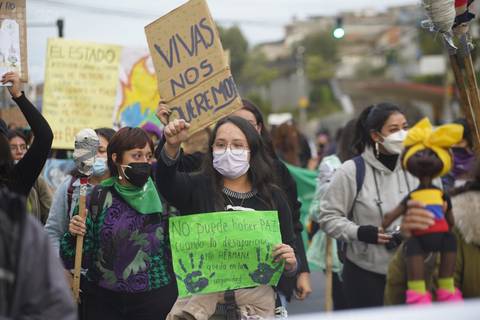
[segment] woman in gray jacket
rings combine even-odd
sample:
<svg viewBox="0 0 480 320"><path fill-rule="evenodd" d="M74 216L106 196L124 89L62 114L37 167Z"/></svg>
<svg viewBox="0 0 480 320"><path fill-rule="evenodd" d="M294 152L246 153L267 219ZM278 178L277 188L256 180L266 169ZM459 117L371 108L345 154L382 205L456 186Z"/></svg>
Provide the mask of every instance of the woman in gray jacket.
<svg viewBox="0 0 480 320"><path fill-rule="evenodd" d="M347 161L337 170L322 200L320 208L320 226L329 236L344 242L346 250L343 274L345 295L350 308L370 307L383 305L383 301L387 266L399 241L396 231L400 221L395 221L387 231L381 228L383 216L398 205L418 183L415 178L403 170L399 159L403 149L403 143L408 125L404 115L396 105L381 103L364 110L357 121L355 149L362 158ZM358 167L360 175L356 175ZM359 185L357 190L357 180Z"/></svg>

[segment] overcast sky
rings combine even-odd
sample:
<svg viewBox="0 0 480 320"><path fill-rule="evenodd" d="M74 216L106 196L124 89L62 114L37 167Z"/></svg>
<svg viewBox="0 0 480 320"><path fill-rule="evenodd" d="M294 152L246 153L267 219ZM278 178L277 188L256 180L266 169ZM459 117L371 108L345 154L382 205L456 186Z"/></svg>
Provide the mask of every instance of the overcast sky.
<svg viewBox="0 0 480 320"><path fill-rule="evenodd" d="M57 37L57 29L53 24L60 17L65 19L65 38L138 47L147 47L144 32L144 26L152 21L187 1L180 0L27 0L27 10L29 61L30 77L32 82L36 83L43 80L46 43L48 37ZM224 25L238 24L251 44L282 39L283 33L283 25L291 21L292 17L303 18L313 15L334 15L346 10L369 9L383 10L388 6L417 3L421 0L276 0L208 0L209 7L215 20ZM52 27L39 27L39 24L51 23Z"/></svg>

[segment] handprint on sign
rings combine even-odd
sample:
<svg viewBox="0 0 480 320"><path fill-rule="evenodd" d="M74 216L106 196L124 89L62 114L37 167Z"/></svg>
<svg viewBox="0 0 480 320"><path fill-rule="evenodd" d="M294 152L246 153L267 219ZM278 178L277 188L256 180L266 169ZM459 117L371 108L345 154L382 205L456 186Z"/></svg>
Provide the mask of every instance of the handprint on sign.
<svg viewBox="0 0 480 320"><path fill-rule="evenodd" d="M271 248L270 244L267 244L267 252L264 263L262 262L261 255L259 246L256 250L257 254L257 259L258 263L257 268L253 272L249 272L250 279L256 283L265 285L269 283L272 278L274 274L282 268L282 264L280 263L274 268L269 264L267 262L270 257ZM247 265L244 263L245 270L250 271Z"/></svg>
<svg viewBox="0 0 480 320"><path fill-rule="evenodd" d="M209 278L206 278L203 274L201 270L203 265L204 259L204 255L200 255L200 261L197 270L195 270L194 257L192 252L189 255L191 267L191 272L187 271L181 259L177 260L182 270L185 274L184 278L176 273L176 278L184 283L187 291L192 294L200 292L207 287L209 283L209 279L210 279L216 274L214 272L210 274Z"/></svg>

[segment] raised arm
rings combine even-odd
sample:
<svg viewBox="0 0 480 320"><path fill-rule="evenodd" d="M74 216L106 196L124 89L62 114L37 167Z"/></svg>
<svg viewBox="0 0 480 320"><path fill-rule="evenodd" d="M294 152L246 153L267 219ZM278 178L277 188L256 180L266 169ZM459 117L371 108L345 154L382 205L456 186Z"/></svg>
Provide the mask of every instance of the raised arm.
<svg viewBox="0 0 480 320"><path fill-rule="evenodd" d="M194 191L194 186L192 177L189 174L178 171L178 165L182 156L180 148L180 144L187 139L189 124L182 120L174 120L165 127L164 132L166 141L158 156L156 178L157 188L166 200L181 211L191 202L191 197Z"/></svg>
<svg viewBox="0 0 480 320"><path fill-rule="evenodd" d="M7 72L2 79L2 83L12 82L12 86L8 87L13 99L19 107L31 128L35 138L31 146L23 158L18 162L13 171L15 182L13 186L14 191L27 196L40 173L50 152L53 139L53 133L48 123L38 110L34 106L25 96L21 89L21 84L18 74L11 72Z"/></svg>

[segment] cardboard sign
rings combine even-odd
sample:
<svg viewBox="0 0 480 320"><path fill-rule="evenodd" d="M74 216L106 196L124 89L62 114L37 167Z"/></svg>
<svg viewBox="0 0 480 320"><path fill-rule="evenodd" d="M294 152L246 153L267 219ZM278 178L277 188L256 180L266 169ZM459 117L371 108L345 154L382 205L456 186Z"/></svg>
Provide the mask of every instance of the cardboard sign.
<svg viewBox="0 0 480 320"><path fill-rule="evenodd" d="M273 263L272 253L274 247L282 242L277 212L245 211L230 211L224 212L209 213L169 218L169 227L174 271L176 275L178 288L180 297L190 296L194 294L220 292L231 289L245 288L263 285L277 285L283 271L283 263Z"/></svg>
<svg viewBox="0 0 480 320"><path fill-rule="evenodd" d="M19 73L22 81L27 83L28 79L27 45L26 18L26 0L11 0L7 1L0 1L0 76L7 72L12 71Z"/></svg>
<svg viewBox="0 0 480 320"><path fill-rule="evenodd" d="M192 0L145 27L146 35L158 80L158 87L160 95L173 112L170 120L178 118L184 119L191 124L190 134L197 132L242 107L242 103L223 50L218 31L213 21L205 0Z"/></svg>
<svg viewBox="0 0 480 320"><path fill-rule="evenodd" d="M48 43L43 107L42 112L52 128L54 135L53 148L64 149L73 149L75 134L83 128L111 127L117 91L121 47L116 46L60 39L50 39Z"/></svg>

